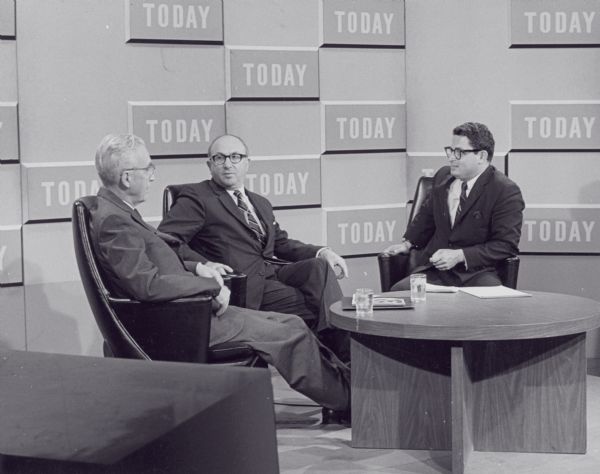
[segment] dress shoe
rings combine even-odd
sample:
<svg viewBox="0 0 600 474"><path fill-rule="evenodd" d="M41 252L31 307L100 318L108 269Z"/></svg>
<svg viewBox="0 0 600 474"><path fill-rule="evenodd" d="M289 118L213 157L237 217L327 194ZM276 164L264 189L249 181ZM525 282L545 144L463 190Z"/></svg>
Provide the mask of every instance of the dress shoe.
<svg viewBox="0 0 600 474"><path fill-rule="evenodd" d="M322 424L338 424L343 425L349 427L351 426L351 413L350 409L344 410L334 410L329 408L323 407L322 410Z"/></svg>

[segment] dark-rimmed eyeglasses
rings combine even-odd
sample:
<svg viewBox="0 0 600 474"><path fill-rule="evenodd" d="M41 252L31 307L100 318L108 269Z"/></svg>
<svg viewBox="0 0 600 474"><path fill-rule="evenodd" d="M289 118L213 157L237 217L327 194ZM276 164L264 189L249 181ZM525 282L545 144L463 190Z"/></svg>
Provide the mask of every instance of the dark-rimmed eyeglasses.
<svg viewBox="0 0 600 474"><path fill-rule="evenodd" d="M150 178L154 176L156 168L154 164L150 163L147 167L141 168L133 168L123 169L121 173L132 171L143 171L147 172Z"/></svg>
<svg viewBox="0 0 600 474"><path fill-rule="evenodd" d="M461 160L461 159L465 154L472 153L476 153L483 150L479 149L469 149L453 148L449 146L448 146L444 148L444 150L449 160L453 158L457 160Z"/></svg>
<svg viewBox="0 0 600 474"><path fill-rule="evenodd" d="M228 155L218 153L209 158L217 165L223 165L228 157L232 164L236 164L240 163L243 159L247 157L247 155L239 153L232 153Z"/></svg>

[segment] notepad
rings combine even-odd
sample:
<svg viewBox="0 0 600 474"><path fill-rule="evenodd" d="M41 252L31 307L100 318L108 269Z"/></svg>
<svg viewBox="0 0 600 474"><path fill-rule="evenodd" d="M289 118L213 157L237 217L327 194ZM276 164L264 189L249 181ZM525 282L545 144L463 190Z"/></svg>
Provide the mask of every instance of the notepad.
<svg viewBox="0 0 600 474"><path fill-rule="evenodd" d="M484 299L501 298L524 297L530 297L530 294L501 285L496 286L474 287L461 287L459 291Z"/></svg>
<svg viewBox="0 0 600 474"><path fill-rule="evenodd" d="M409 309L414 307L414 305L409 297L396 297L382 296L376 295L373 300L373 310L394 309ZM354 310L355 307L351 297L342 297L342 309L347 310Z"/></svg>

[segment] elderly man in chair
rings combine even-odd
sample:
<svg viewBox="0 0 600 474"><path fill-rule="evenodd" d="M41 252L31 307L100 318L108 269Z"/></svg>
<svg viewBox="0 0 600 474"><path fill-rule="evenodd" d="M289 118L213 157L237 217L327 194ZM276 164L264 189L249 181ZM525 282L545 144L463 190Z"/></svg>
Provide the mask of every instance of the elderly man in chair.
<svg viewBox="0 0 600 474"><path fill-rule="evenodd" d="M241 341L252 347L262 359L276 368L291 386L325 407L324 414L338 421L347 421L349 409L349 370L328 349L321 345L299 316L234 307L228 305L230 293L218 271L208 267L198 260L185 260L172 249L173 237L163 234L144 222L136 207L145 200L150 185L154 179L155 168L143 141L134 135L107 135L97 148L95 164L103 186L98 193L98 207L91 212L92 239L100 264L112 281L113 290L117 295L144 301L163 301L192 296L207 290L220 291L214 300L214 313L211 326L210 345L228 341Z"/></svg>
<svg viewBox="0 0 600 474"><path fill-rule="evenodd" d="M186 185L158 228L184 241L194 250L204 257L206 265L216 268L223 273L233 270L247 275L247 304L249 308L299 315L342 360L349 361L349 337L347 333L329 325L329 306L343 297L336 276L343 278L348 272L345 261L328 247L320 247L289 238L287 232L276 222L271 203L264 197L245 189L244 180L249 168L248 148L238 136L224 135L213 140L208 149L209 160L207 164L213 179ZM285 265L277 264L277 258L293 262Z"/></svg>
<svg viewBox="0 0 600 474"><path fill-rule="evenodd" d="M408 253L412 247L422 250L416 266L410 273L425 273L429 283L447 286L493 286L502 284L494 265L500 261L517 254L523 218L524 203L519 187L491 165L495 144L493 136L487 127L480 123L468 122L453 128L452 145L444 148L451 165L443 167L434 175L432 191L423 203L419 212L409 224L401 243L390 246L383 251L390 254ZM410 287L408 276L393 285L391 290L404 290Z"/></svg>

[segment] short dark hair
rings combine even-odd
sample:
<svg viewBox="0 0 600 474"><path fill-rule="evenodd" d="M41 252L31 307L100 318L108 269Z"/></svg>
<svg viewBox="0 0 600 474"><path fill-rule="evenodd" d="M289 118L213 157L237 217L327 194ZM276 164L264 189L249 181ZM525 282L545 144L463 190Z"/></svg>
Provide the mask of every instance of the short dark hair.
<svg viewBox="0 0 600 474"><path fill-rule="evenodd" d="M488 153L487 159L490 163L494 153L495 142L492 134L486 125L475 122L467 122L457 126L453 130L453 135L464 136L468 138L473 149L484 150Z"/></svg>

